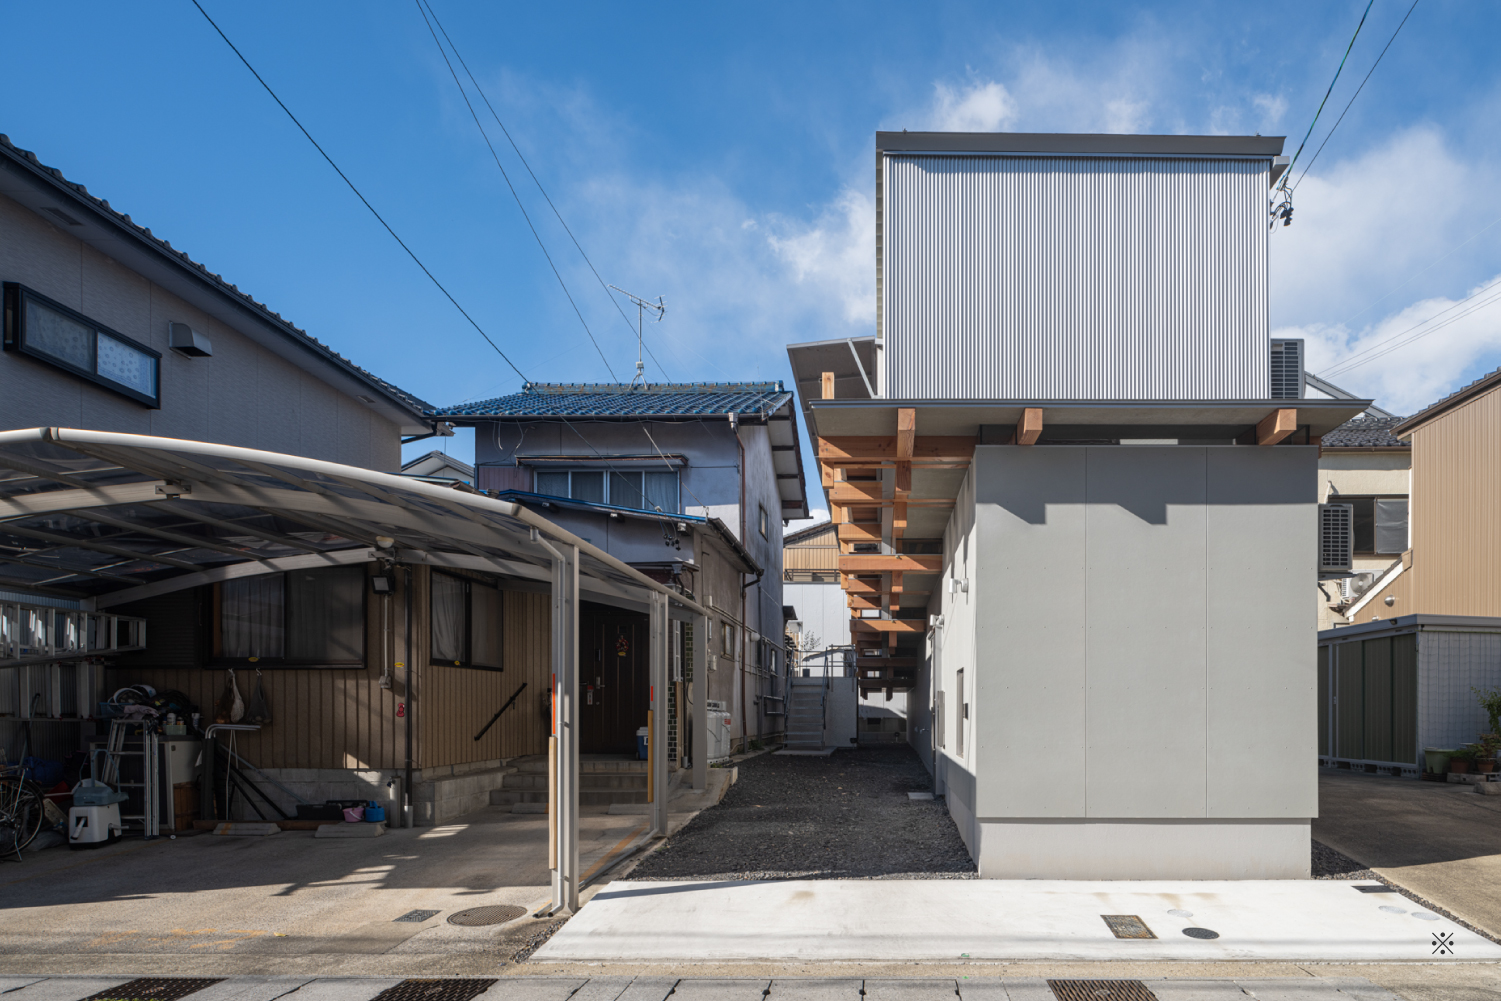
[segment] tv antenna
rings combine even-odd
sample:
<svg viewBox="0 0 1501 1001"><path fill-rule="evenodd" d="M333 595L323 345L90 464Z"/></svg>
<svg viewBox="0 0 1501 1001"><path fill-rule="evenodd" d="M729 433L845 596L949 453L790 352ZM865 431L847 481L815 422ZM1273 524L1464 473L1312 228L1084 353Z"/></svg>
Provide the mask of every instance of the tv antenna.
<svg viewBox="0 0 1501 1001"><path fill-rule="evenodd" d="M636 372L630 387L635 388L639 382L644 386L644 365L642 359L642 334L645 309L651 309L655 312L654 322L660 322L665 314L665 304L662 296L658 296L655 302L645 299L613 285L609 285L609 288L625 296L638 307L638 357L636 363Z"/></svg>

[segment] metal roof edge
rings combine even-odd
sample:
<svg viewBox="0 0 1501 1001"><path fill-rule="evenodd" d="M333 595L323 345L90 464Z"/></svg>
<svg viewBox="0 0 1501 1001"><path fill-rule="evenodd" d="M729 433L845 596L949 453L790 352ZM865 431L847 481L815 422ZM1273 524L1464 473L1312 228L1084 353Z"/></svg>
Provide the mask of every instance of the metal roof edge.
<svg viewBox="0 0 1501 1001"><path fill-rule="evenodd" d="M149 228L138 225L126 214L113 209L106 200L90 194L84 185L67 180L60 170L42 165L34 153L14 145L6 134L0 133L0 155L25 171L32 178L64 196L74 206L88 213L101 223L114 229L141 248L163 260L236 307L248 313L314 356L331 363L425 424L432 419L425 416L423 408L432 405L355 364L221 277L152 233Z"/></svg>
<svg viewBox="0 0 1501 1001"><path fill-rule="evenodd" d="M1501 383L1501 368L1499 368L1431 404L1392 428L1392 435L1400 437L1404 437L1452 409L1464 404Z"/></svg>
<svg viewBox="0 0 1501 1001"><path fill-rule="evenodd" d="M877 131L876 136L877 153L939 152L1079 154L1216 155L1275 157L1283 153L1286 137L1062 133L892 132Z"/></svg>
<svg viewBox="0 0 1501 1001"><path fill-rule="evenodd" d="M1319 631L1317 635L1319 643L1343 642L1346 637L1366 639L1385 632L1400 632L1412 629L1465 632L1501 632L1501 617L1485 616L1464 616L1416 613L1376 621L1342 626Z"/></svg>

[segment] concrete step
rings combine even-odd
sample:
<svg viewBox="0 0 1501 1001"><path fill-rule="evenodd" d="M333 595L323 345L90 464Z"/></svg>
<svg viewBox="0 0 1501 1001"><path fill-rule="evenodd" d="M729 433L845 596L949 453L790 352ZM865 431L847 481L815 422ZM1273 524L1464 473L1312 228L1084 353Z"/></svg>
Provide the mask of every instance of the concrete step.
<svg viewBox="0 0 1501 1001"><path fill-rule="evenodd" d="M580 774L601 773L639 773L644 774L647 770L647 762L635 759L615 758L596 759L585 757L580 760ZM533 774L546 774L548 769L546 756L539 755L515 760L512 764L519 772Z"/></svg>
<svg viewBox="0 0 1501 1001"><path fill-rule="evenodd" d="M579 798L581 805L608 805L618 803L646 803L646 790L629 791L623 790L591 791L580 789ZM548 800L548 792L545 788L538 790L521 790L499 789L491 792L490 801L493 806L512 806L518 803L538 803L545 804Z"/></svg>
<svg viewBox="0 0 1501 1001"><path fill-rule="evenodd" d="M598 773L580 772L580 789L588 791L604 791L620 789L628 790L645 789L647 785L647 773ZM524 772L506 776L500 788L509 789L546 789L548 777L546 773Z"/></svg>

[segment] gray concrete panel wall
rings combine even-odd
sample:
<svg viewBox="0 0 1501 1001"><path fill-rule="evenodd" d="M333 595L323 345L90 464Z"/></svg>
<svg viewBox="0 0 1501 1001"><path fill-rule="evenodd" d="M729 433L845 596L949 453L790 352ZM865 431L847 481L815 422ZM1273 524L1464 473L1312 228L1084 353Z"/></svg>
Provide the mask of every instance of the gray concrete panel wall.
<svg viewBox="0 0 1501 1001"><path fill-rule="evenodd" d="M1309 818L1318 816L1316 686L1317 610L1305 600L1305 584L1317 577L1317 446L1281 446L1273 448L1208 448L1208 458L1208 716L1209 817Z"/></svg>
<svg viewBox="0 0 1501 1001"><path fill-rule="evenodd" d="M1313 578L1316 450L1308 447L985 447L977 448L973 468L978 561L968 597L979 606L972 626L976 652L973 743L977 820L1012 818L1306 818L1315 816L1315 621L1301 586ZM958 616L945 624L944 650L962 641Z"/></svg>
<svg viewBox="0 0 1501 1001"><path fill-rule="evenodd" d="M350 396L78 240L10 199L0 196L0 280L18 282L160 352L160 409L153 409L20 352L0 352L0 429L58 426L193 439L287 453L393 472L400 466L400 428ZM187 358L169 350L169 323L185 322L211 338L213 357Z"/></svg>
<svg viewBox="0 0 1501 1001"><path fill-rule="evenodd" d="M968 597L980 610L973 621L977 663L973 708L977 815L981 817L1084 817L1089 812L1085 781L1089 755L1087 610L1081 606L1088 580L1087 449L981 446L974 454L976 561ZM946 626L945 651L959 638Z"/></svg>
<svg viewBox="0 0 1501 1001"><path fill-rule="evenodd" d="M1084 779L1091 817L1203 817L1206 809L1206 659L1205 655L1206 461L1203 448L1137 447L1087 450L1088 505L1086 509L1087 567L1083 606L1088 684L1085 705L1089 766Z"/></svg>

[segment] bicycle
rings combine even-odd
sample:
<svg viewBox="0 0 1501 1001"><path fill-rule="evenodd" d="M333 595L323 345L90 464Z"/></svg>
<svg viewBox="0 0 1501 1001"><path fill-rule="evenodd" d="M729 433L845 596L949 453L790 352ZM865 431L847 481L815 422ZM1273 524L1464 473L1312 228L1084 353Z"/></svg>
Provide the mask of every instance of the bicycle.
<svg viewBox="0 0 1501 1001"><path fill-rule="evenodd" d="M0 858L14 854L21 861L20 852L40 833L44 820L44 795L39 785L27 777L27 768L11 766L0 770Z"/></svg>

